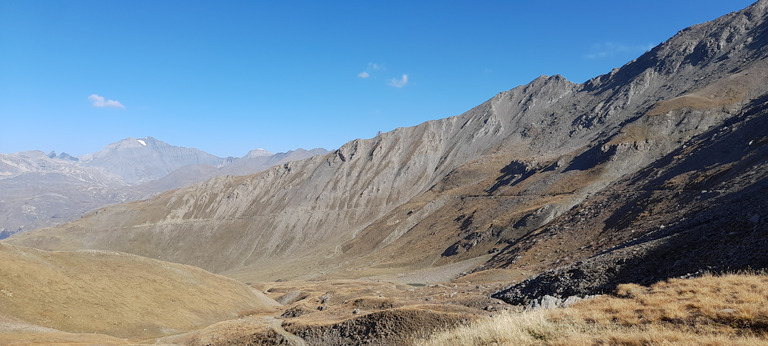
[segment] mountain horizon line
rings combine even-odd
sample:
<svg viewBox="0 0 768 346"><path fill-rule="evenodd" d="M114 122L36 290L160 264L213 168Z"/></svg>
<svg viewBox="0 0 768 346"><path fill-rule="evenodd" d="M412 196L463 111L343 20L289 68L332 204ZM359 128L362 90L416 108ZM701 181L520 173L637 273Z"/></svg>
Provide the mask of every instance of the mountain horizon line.
<svg viewBox="0 0 768 346"><path fill-rule="evenodd" d="M90 154L93 154L123 142L133 142L141 144L142 141L150 140L169 145L182 148L199 150L208 153L207 151L194 146L175 145L152 136L136 137L132 136L128 136L114 142L109 143L102 147L102 149L93 152L89 152L84 154L74 155L67 151L60 151L56 149L46 151L42 149L33 149L4 153L0 153L1 154L15 154L33 152L38 152L47 153L48 156L52 158L57 158L61 156L79 159ZM320 149L328 151L329 149L321 147L309 148L297 147L297 148L284 151L274 151L263 148L255 148L250 150L241 156L233 156L231 155L223 156L212 154L211 155L224 159L233 158L240 158L248 156L254 152L259 152L264 153L267 155L282 154L297 151L311 151Z"/></svg>

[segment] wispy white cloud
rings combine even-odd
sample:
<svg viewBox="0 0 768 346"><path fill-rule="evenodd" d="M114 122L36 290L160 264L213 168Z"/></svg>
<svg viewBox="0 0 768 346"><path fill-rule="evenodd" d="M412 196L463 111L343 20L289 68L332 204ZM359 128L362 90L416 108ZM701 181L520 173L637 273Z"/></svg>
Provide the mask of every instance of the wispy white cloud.
<svg viewBox="0 0 768 346"><path fill-rule="evenodd" d="M642 45L634 45L612 42L605 42L592 45L590 52L583 56L588 59L595 59L608 58L620 54L640 54L652 49L654 45L650 44Z"/></svg>
<svg viewBox="0 0 768 346"><path fill-rule="evenodd" d="M408 75L404 73L400 79L394 78L390 79L389 85L393 87L400 88L404 87L408 82Z"/></svg>
<svg viewBox="0 0 768 346"><path fill-rule="evenodd" d="M359 78L365 79L371 77L372 73L379 70L383 70L383 68L380 64L372 62L369 62L367 67L364 71L360 72L357 76Z"/></svg>
<svg viewBox="0 0 768 346"><path fill-rule="evenodd" d="M88 97L94 107L103 108L120 108L124 109L127 108L118 101L114 100L108 100L103 97L96 94L93 94Z"/></svg>

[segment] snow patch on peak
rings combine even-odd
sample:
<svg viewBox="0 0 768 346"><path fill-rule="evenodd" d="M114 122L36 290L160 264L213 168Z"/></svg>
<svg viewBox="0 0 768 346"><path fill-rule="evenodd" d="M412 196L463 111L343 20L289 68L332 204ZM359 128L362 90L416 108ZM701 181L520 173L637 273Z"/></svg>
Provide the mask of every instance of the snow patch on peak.
<svg viewBox="0 0 768 346"><path fill-rule="evenodd" d="M264 149L258 148L259 149L252 150L247 153L245 157L248 158L262 157L267 156L271 156L275 154Z"/></svg>
<svg viewBox="0 0 768 346"><path fill-rule="evenodd" d="M138 141L141 145L145 146L147 145L145 141L140 139L137 139L137 143Z"/></svg>

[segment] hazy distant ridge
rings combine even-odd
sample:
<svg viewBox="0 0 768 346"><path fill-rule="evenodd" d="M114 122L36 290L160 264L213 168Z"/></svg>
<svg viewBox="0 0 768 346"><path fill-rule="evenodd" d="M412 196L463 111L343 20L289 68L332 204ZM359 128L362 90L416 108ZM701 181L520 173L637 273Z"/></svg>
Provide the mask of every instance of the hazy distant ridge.
<svg viewBox="0 0 768 346"><path fill-rule="evenodd" d="M237 175L253 174L274 165L326 153L324 149L314 149L309 151L302 149L274 154L262 149L257 149L240 158L221 158L196 149L174 146L150 137L136 139L130 137L108 145L101 151L76 157L63 153L57 155L54 151L46 155L41 151L31 151L0 155L0 240L12 234L68 221L92 209L106 205L145 198L160 192L199 182L222 174Z"/></svg>

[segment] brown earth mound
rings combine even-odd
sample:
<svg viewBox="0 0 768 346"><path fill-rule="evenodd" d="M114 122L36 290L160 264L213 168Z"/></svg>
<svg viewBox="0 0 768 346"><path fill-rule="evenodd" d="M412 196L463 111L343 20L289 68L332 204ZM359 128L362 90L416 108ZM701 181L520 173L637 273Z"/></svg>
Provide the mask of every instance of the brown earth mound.
<svg viewBox="0 0 768 346"><path fill-rule="evenodd" d="M416 307L391 309L378 312L332 324L304 324L296 322L288 322L283 326L287 331L303 338L308 344L323 345L333 344L338 345L384 344L394 345L403 344L409 344L411 339L418 335L424 335L434 330L467 323L471 321L463 314L438 312Z"/></svg>

